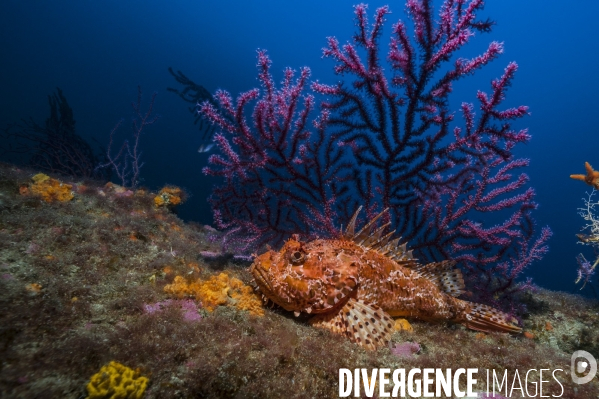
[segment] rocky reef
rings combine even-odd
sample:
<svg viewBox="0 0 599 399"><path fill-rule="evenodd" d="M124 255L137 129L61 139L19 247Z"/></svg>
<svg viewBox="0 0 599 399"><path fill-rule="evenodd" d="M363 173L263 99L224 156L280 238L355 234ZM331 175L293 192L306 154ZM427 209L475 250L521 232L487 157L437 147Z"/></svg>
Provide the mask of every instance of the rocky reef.
<svg viewBox="0 0 599 399"><path fill-rule="evenodd" d="M586 385L575 385L570 378L570 355L580 348L599 358L599 304L575 295L541 290L522 296L528 313L523 316L524 335L482 334L455 325L398 320L392 347L373 352L362 349L339 336L309 327L306 321L275 307L262 306L259 297L253 292L247 264L223 255L218 263L201 255L219 253L218 234L213 228L182 222L172 211L180 192L168 190L168 206L162 206L167 190L158 194L142 189L132 191L113 185L104 186L92 181L73 181L60 176L39 176L37 171L1 164L0 169L0 396L19 398L82 398L93 394L85 387L105 381L96 373L115 361L136 378L146 378L134 394L152 398L235 398L326 398L339 396L339 368L480 368L478 391L484 390L482 369L525 373L530 369L562 369L558 376L568 398L591 398L599 391L597 379ZM546 384L544 394L560 394L561 386L554 381Z"/></svg>

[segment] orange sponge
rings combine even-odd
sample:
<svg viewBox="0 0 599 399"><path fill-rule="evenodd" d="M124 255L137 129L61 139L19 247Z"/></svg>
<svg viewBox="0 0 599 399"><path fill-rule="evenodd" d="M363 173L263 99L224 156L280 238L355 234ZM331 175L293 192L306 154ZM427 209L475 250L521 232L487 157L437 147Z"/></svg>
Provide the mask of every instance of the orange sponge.
<svg viewBox="0 0 599 399"><path fill-rule="evenodd" d="M30 191L32 194L40 196L44 201L49 202L58 201L63 202L70 201L74 196L71 185L63 183L42 173L34 175L32 179L35 183L30 186Z"/></svg>
<svg viewBox="0 0 599 399"><path fill-rule="evenodd" d="M218 275L211 276L208 280L204 281L200 279L194 282L188 283L183 277L179 276L175 277L174 282L164 287L165 292L179 298L181 298L193 296L202 303L203 307L212 312L218 306L233 306L239 309L248 311L254 315L264 315L261 301L250 286L245 285L242 281L223 272Z"/></svg>
<svg viewBox="0 0 599 399"><path fill-rule="evenodd" d="M183 202L183 192L180 188L176 187L171 187L167 186L162 189L155 198L154 196L154 202L157 207L162 207L166 206L171 207L178 205Z"/></svg>

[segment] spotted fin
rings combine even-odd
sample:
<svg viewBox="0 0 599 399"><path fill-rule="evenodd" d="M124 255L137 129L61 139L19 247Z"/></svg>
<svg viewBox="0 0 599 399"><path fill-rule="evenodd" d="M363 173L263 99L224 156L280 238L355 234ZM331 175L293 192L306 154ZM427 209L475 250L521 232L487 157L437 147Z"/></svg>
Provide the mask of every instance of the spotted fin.
<svg viewBox="0 0 599 399"><path fill-rule="evenodd" d="M486 332L499 332L520 333L522 329L513 324L517 322L514 318L509 315L487 305L472 303L468 303L471 308L470 312L466 315L466 320L462 322L466 327L474 330Z"/></svg>
<svg viewBox="0 0 599 399"><path fill-rule="evenodd" d="M422 265L418 265L412 268L413 270L434 283L444 292L452 296L456 297L460 295L464 292L465 286L464 280L461 271L455 268L456 261L451 260L446 260L444 261Z"/></svg>
<svg viewBox="0 0 599 399"><path fill-rule="evenodd" d="M309 321L315 327L327 329L334 333L342 335L346 337L351 341L369 350L375 350L380 347L387 345L390 339L393 329L394 322L382 309L375 305L365 303L352 298L337 312L317 315Z"/></svg>
<svg viewBox="0 0 599 399"><path fill-rule="evenodd" d="M406 243L399 245L400 238L390 239L395 231L392 231L384 235L382 234L391 223L387 223L379 227L375 227L377 221L389 211L388 207L367 223L361 230L355 233L355 228L357 217L362 208L361 205L351 218L345 231L341 235L346 239L351 240L362 246L376 251L390 258L403 266L412 267L416 263L411 250L407 250Z"/></svg>

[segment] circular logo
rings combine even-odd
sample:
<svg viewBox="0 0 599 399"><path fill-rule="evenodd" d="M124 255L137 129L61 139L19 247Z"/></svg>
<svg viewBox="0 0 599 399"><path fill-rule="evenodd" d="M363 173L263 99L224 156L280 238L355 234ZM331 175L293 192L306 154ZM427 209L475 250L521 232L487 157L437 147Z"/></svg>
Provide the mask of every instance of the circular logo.
<svg viewBox="0 0 599 399"><path fill-rule="evenodd" d="M589 382L594 378L597 373L597 361L590 353L583 350L578 350L572 354L571 359L571 374L573 382L577 384L585 384ZM577 374L582 374L588 371L589 373L581 377ZM581 358L584 358L584 360L577 360Z"/></svg>

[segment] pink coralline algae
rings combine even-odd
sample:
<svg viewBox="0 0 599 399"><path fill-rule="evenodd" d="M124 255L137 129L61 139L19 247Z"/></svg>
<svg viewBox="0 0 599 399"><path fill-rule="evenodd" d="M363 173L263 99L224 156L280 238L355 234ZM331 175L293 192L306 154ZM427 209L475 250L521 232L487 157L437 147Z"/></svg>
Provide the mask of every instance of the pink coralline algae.
<svg viewBox="0 0 599 399"><path fill-rule="evenodd" d="M165 307L179 307L182 312L183 319L189 322L201 321L202 317L198 312L197 304L192 300L185 299L183 300L172 300L168 299L168 300L163 301L152 304L144 304L144 311L148 314L153 314L157 312L161 312Z"/></svg>
<svg viewBox="0 0 599 399"><path fill-rule="evenodd" d="M403 343L396 343L395 346L391 347L390 348L391 353L396 356L401 357L411 357L419 352L421 348L419 344L414 342L405 342Z"/></svg>
<svg viewBox="0 0 599 399"><path fill-rule="evenodd" d="M25 251L26 254L34 254L40 251L41 247L38 244L31 242Z"/></svg>
<svg viewBox="0 0 599 399"><path fill-rule="evenodd" d="M265 51L258 51L258 78L262 87L240 94L235 102L227 91L216 91L214 104L207 101L199 105L199 112L220 129L213 139L220 152L211 156L203 173L222 177L222 184L214 188L211 200L216 227L241 240L250 248L266 244L278 245L295 233L308 237L333 237L361 204L365 207L368 219L388 207L391 211L386 219L423 262L452 258L458 261L478 298L495 303L509 297L520 288L515 284L524 269L547 253L550 228L544 228L537 236L531 212L537 207L534 190L528 186L529 177L521 171L530 161L513 156L514 147L531 139L526 129L512 129L512 123L528 114L528 106L506 107L502 103L518 68L515 62L508 63L501 76L491 82L490 92L477 91L477 105L463 101L457 111L449 108L454 83L475 73L503 53L503 43L492 41L483 53L467 60L456 54L476 34L490 32L494 22L476 19L484 4L482 0L445 0L436 13L428 0L410 0L405 3L410 25L400 19L392 27L388 50L380 43L389 7L376 9L373 23L367 20L367 5L355 6L357 32L352 41L342 45L336 37L330 37L322 55L335 62L334 72L344 79L335 84L309 83L310 68L285 69L282 84L277 88L270 72L271 62Z"/></svg>

